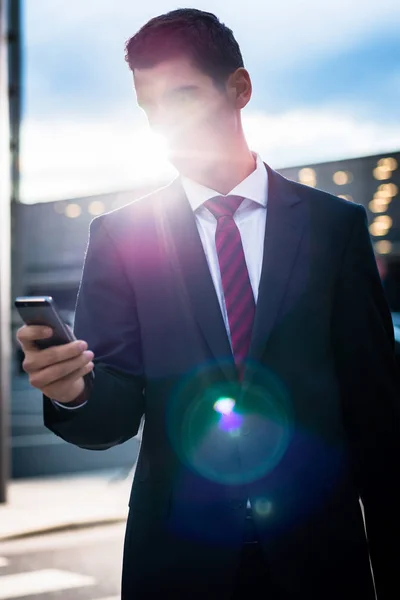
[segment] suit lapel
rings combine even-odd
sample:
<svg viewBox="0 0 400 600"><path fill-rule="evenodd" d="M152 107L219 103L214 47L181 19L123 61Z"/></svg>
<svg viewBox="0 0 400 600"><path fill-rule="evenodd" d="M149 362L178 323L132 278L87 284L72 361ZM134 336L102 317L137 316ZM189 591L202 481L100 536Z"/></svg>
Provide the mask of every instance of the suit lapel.
<svg viewBox="0 0 400 600"><path fill-rule="evenodd" d="M279 309L282 304L304 229L305 222L304 203L295 192L291 183L267 166L268 175L268 199L262 270L259 287L259 291L251 344L249 352L249 365L260 360L279 313ZM250 376L251 368L245 372L245 380Z"/></svg>
<svg viewBox="0 0 400 600"><path fill-rule="evenodd" d="M229 341L216 293L192 209L180 183L177 178L170 186L171 195L165 205L166 224L165 222L162 230L170 232L167 249L185 291L192 305L194 315L201 331L211 351L229 381L236 377L236 371Z"/></svg>
<svg viewBox="0 0 400 600"><path fill-rule="evenodd" d="M268 203L262 267L257 305L249 354L249 367L245 372L244 379L248 381L252 375L253 369L251 365L260 360L279 313L305 227L306 219L302 200L293 189L293 183L288 181L266 165L268 173ZM169 231L166 250L170 256L192 305L195 318L210 349L225 375L231 381L237 377L230 345L218 300L201 241L192 209L178 178L169 187L170 195L165 204L163 232Z"/></svg>

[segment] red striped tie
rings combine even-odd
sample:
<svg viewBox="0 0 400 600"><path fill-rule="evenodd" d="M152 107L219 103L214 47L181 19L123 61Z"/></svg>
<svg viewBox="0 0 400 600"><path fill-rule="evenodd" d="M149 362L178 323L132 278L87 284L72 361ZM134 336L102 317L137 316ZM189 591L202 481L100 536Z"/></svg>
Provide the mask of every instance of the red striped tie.
<svg viewBox="0 0 400 600"><path fill-rule="evenodd" d="M232 349L235 362L241 380L243 373L243 369L250 345L251 335L255 312L255 302L245 259L240 232L233 218L234 214L244 198L232 195L230 196L218 196L207 201L203 204L217 218L217 224L215 240L229 325Z"/></svg>

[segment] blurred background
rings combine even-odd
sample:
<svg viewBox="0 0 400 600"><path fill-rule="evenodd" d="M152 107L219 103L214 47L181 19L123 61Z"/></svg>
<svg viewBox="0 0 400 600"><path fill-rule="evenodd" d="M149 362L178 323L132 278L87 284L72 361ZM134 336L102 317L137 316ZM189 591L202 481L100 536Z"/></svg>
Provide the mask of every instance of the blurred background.
<svg viewBox="0 0 400 600"><path fill-rule="evenodd" d="M136 106L131 74L124 60L124 43L148 18L177 7L167 0L151 0L143 5L129 0L50 0L10 0L9 5L9 98L12 160L11 237L11 296L45 294L53 296L71 325L87 239L89 223L94 216L123 205L165 183L175 176L158 139L149 132L144 114ZM289 178L317 187L364 205L368 211L371 234L392 312L400 312L400 39L399 33L400 6L397 0L386 0L382 3L338 0L321 4L317 0L289 1L284 12L278 4L249 0L244 15L241 5L217 0L197 2L196 7L213 11L234 30L253 80L254 96L244 115L245 129L251 145L273 167ZM40 395L30 388L20 366L23 358L13 340L11 412L11 456L13 477L24 477L72 470L130 464L136 450L136 442L100 455L69 447L42 427ZM20 320L12 311L12 341Z"/></svg>
<svg viewBox="0 0 400 600"><path fill-rule="evenodd" d="M21 324L12 302L16 295L53 295L67 322L73 325L75 302L81 274L90 220L95 216L121 206L168 182L175 174L158 139L149 132L144 115L136 106L131 74L124 60L124 43L147 19L180 6L168 0L68 0L0 0L1 25L0 68L0 214L1 404L1 479L4 499L6 478L12 481L91 471L130 472L137 455L139 439L103 453L88 452L68 445L43 428L40 393L31 388L21 366L23 357L15 341L15 331ZM244 115L245 130L251 146L264 160L287 177L335 194L366 207L371 237L400 345L400 3L396 0L324 0L287 0L286 4L249 0L245 3L205 0L187 5L216 13L234 32L253 80L254 96Z"/></svg>

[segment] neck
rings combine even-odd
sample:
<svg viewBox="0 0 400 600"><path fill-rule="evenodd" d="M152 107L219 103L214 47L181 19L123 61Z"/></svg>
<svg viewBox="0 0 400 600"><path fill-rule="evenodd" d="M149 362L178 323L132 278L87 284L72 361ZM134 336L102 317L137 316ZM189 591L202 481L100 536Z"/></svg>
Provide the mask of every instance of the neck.
<svg viewBox="0 0 400 600"><path fill-rule="evenodd" d="M215 154L210 162L195 161L185 169L181 169L181 174L203 185L216 191L221 194L226 195L254 171L256 167L256 159L248 147L244 137L237 145L222 149Z"/></svg>

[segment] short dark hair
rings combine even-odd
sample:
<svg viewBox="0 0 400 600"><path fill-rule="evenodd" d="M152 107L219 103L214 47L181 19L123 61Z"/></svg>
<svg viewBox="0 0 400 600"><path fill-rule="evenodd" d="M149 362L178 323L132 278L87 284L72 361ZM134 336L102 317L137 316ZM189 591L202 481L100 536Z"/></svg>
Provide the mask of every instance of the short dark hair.
<svg viewBox="0 0 400 600"><path fill-rule="evenodd" d="M182 55L189 56L195 65L214 80L218 84L223 84L234 71L244 66L241 51L232 31L213 14L196 9L187 8L175 10L151 19L131 38L125 44L125 59L131 70L152 67L167 59Z"/></svg>

